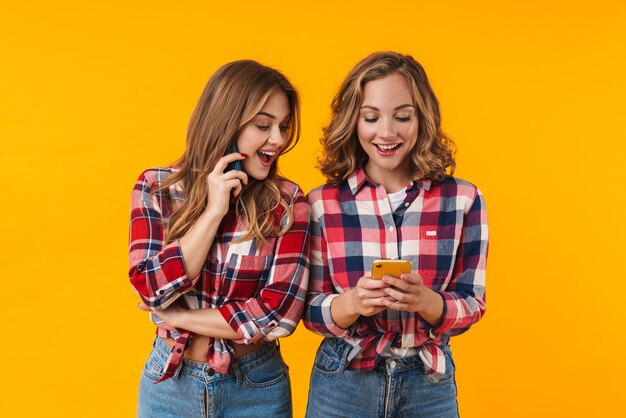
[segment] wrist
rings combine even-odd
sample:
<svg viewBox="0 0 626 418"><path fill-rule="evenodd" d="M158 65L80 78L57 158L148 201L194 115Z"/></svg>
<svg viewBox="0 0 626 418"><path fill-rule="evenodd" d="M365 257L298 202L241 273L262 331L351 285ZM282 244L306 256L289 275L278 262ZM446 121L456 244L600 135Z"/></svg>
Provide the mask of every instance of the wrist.
<svg viewBox="0 0 626 418"><path fill-rule="evenodd" d="M425 306L418 312L420 316L432 325L439 323L444 311L444 302L442 297L439 293L432 290L433 289L428 289Z"/></svg>
<svg viewBox="0 0 626 418"><path fill-rule="evenodd" d="M223 218L225 216L226 212L223 213L213 208L207 207L200 217L202 220L210 224L214 223L218 223L219 224Z"/></svg>

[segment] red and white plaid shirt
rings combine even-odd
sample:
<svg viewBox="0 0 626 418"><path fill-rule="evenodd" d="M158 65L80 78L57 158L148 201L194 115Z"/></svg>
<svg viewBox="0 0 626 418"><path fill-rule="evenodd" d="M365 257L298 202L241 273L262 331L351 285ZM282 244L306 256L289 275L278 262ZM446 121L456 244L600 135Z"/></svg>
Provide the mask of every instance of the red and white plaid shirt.
<svg viewBox="0 0 626 418"><path fill-rule="evenodd" d="M199 277L190 278L186 275L180 246L177 240L165 246L163 228L172 213L185 199L184 192L178 183L158 193L150 193L174 172L174 168L157 168L144 171L134 186L131 197L130 238L129 254L130 264L129 276L132 285L144 303L157 310L164 309L174 301L187 309L217 308L224 318L241 337L236 343L252 344L260 340L269 341L292 334L301 317L308 281L309 222L310 208L302 191L296 184L282 179L278 185L286 199L292 202L294 222L290 230L282 236L267 238L267 243L257 246L255 240L233 243L248 232L247 226L236 216L233 205L221 222ZM193 334L185 330L171 331L158 326L157 335L176 340L164 375L159 381L165 380L175 374L179 367L189 339ZM227 373L234 353L229 340L215 338L210 341L207 360L211 367L221 373ZM280 205L276 211L276 225L279 221L284 210ZM154 316L155 323L159 324L158 317Z"/></svg>
<svg viewBox="0 0 626 418"><path fill-rule="evenodd" d="M367 178L363 169L358 169L339 187L329 184L316 188L308 194L312 219L311 276L303 322L307 328L323 336L347 339L354 347L349 356L351 369L371 370L390 347L416 347L427 371L436 379L445 374L445 359L441 347L447 344L450 336L463 333L483 316L485 309L485 272L488 244L488 229L483 197L479 190L468 182L449 176L437 184L426 181L412 181L407 185L405 201L393 213L384 187L373 183ZM332 300L341 293L355 287L360 278L371 271L372 262L377 259L403 259L412 261L413 272L421 275L425 285L438 292L444 300L444 312L441 322L433 327L416 313L388 309L371 317L361 316L349 329L342 329L333 322L330 310Z"/></svg>

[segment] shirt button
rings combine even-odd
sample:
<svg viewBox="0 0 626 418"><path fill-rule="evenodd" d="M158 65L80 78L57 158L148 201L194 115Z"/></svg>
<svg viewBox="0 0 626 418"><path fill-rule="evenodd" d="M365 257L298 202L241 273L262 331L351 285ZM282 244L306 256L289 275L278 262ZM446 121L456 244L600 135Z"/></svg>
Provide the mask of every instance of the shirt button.
<svg viewBox="0 0 626 418"><path fill-rule="evenodd" d="M395 229L393 228L395 227L391 226L387 229L391 232Z"/></svg>
<svg viewBox="0 0 626 418"><path fill-rule="evenodd" d="M404 205L405 207L409 207L410 205L409 201L408 203L407 201Z"/></svg>
<svg viewBox="0 0 626 418"><path fill-rule="evenodd" d="M415 184L414 183L413 181L409 181L411 182L409 183L411 187Z"/></svg>
<svg viewBox="0 0 626 418"><path fill-rule="evenodd" d="M389 363L389 365L390 369L394 369L395 368L397 364L396 361L392 360Z"/></svg>
<svg viewBox="0 0 626 418"><path fill-rule="evenodd" d="M207 371L207 375L210 376L216 375L214 374L216 373L214 369L210 368Z"/></svg>

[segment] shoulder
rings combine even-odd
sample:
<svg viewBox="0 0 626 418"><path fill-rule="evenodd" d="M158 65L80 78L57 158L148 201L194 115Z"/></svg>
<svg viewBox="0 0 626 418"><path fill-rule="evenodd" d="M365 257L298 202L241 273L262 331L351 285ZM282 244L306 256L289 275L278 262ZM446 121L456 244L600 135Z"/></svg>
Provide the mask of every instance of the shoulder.
<svg viewBox="0 0 626 418"><path fill-rule="evenodd" d="M329 183L319 186L311 190L307 195L309 203L311 207L311 215L314 220L320 221L322 217L331 214L341 212L341 201L340 197L342 189L348 186L345 182L337 186L336 184Z"/></svg>
<svg viewBox="0 0 626 418"><path fill-rule="evenodd" d="M143 171L139 176L135 184L135 190L151 190L157 187L174 173L176 171L170 167L164 168L160 168L149 168Z"/></svg>
<svg viewBox="0 0 626 418"><path fill-rule="evenodd" d="M454 199L457 205L463 205L467 211L471 207L474 201L478 199L482 199L482 194L477 186L470 182L460 178L452 176L447 176L439 182L433 184L430 190L431 192L436 191L436 194L442 198Z"/></svg>
<svg viewBox="0 0 626 418"><path fill-rule="evenodd" d="M279 178L277 182L278 187L282 196L287 199L291 201L297 201L305 198L304 192L299 185L286 178Z"/></svg>
<svg viewBox="0 0 626 418"><path fill-rule="evenodd" d="M331 183L326 183L315 188L310 191L307 196L310 204L313 205L314 203L326 200L338 200L340 193L341 189L341 185L335 185Z"/></svg>

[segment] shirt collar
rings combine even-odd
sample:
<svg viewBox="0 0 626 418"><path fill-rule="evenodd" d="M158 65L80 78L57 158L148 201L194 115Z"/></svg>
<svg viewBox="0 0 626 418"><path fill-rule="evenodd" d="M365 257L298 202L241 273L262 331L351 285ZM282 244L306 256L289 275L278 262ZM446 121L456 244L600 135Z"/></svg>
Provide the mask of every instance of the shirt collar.
<svg viewBox="0 0 626 418"><path fill-rule="evenodd" d="M347 178L347 182L350 189L353 195L356 195L362 188L366 183L373 187L377 187L377 184L370 180L367 176L363 168L364 167L359 167ZM409 191L415 187L415 185L423 187L425 191L429 191L433 181L426 179L421 180L411 180L407 185L407 191Z"/></svg>

